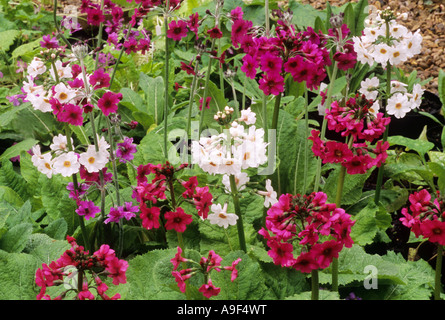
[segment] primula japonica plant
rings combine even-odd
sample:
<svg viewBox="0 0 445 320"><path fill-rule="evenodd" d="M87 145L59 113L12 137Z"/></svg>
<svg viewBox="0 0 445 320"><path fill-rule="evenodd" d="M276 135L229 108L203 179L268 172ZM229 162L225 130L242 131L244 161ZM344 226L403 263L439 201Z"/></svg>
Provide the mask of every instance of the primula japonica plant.
<svg viewBox="0 0 445 320"><path fill-rule="evenodd" d="M445 244L445 227L444 214L445 210L444 203L444 197L438 190L434 198L425 188L420 191L412 193L409 197L409 207L402 208L400 220L404 226L408 227L413 234L418 238L420 237L432 243L436 244L437 248L436 263L435 287L434 296L435 299L440 299L441 278L443 247Z"/></svg>
<svg viewBox="0 0 445 320"><path fill-rule="evenodd" d="M128 261L116 257L115 251L107 245L102 245L97 251L92 254L85 250L83 246L79 246L73 237L67 236L67 240L70 244L71 248L65 251L59 259L48 264L43 264L41 269L36 270L36 285L42 288L36 299L51 300L58 300L73 297L79 300L93 300L97 298L105 300L115 300L120 298L120 294L116 294L110 298L106 293L109 287L105 278L112 278L112 284L117 286L122 283L126 283L126 271L128 267ZM47 292L49 287L63 287L56 297L51 297Z"/></svg>
<svg viewBox="0 0 445 320"><path fill-rule="evenodd" d="M283 267L293 268L304 273L312 273L312 292L313 298L318 299L318 276L317 271L329 267L334 258L338 258L340 251L345 247L350 248L353 243L350 233L353 222L350 215L334 204L327 203L327 196L322 192L314 192L308 195L299 195L284 194L280 196L278 202L272 205L267 212L265 227L258 232L267 240L267 246L271 249L267 252L273 259L274 263Z"/></svg>

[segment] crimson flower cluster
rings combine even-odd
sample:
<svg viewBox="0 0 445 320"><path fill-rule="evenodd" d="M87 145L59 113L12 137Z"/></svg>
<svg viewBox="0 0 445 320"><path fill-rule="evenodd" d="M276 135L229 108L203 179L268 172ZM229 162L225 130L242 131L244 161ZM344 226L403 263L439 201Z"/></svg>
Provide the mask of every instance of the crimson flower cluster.
<svg viewBox="0 0 445 320"><path fill-rule="evenodd" d="M185 231L187 226L193 221L192 215L186 213L177 203L175 198L174 185L177 180L175 173L185 168L189 164L182 164L177 168L173 167L168 161L164 164L153 165L153 164L140 165L137 170L137 185L133 193L133 198L140 203L140 217L142 221L142 226L147 229L158 229L161 225L161 221L165 221L164 226L166 230L174 230L181 233ZM192 201L196 207L198 214L202 219L206 218L212 204L213 197L209 190L208 186L202 187L198 187L198 182L196 176L192 176L188 181L182 181L181 183L185 190L182 194L183 199ZM155 205L159 200L167 200L166 191L169 191L172 211L165 212L161 220L161 208ZM149 174L154 174L153 180L148 180Z"/></svg>
<svg viewBox="0 0 445 320"><path fill-rule="evenodd" d="M337 101L332 102L330 110L326 110L326 117L328 129L340 133L345 138L347 142L332 141L325 141L320 138L320 132L317 130L312 130L311 135L308 139L313 142L312 150L315 156L320 157L324 163L338 163L347 168L347 174L362 174L374 166L380 167L387 157L386 151L389 147L389 143L378 140L374 146L371 145L372 142L381 137L390 121L390 117L384 117L383 113L373 111L373 100L368 100L363 96L357 95L348 99L345 103Z"/></svg>
<svg viewBox="0 0 445 320"><path fill-rule="evenodd" d="M335 204L327 203L327 195L322 192L314 192L308 195L299 195L284 194L280 196L279 201L268 210L265 225L259 232L267 241L267 246L271 249L267 252L275 264L284 267L290 267L305 273L309 273L314 270L327 268L335 257L336 259L343 247L351 248L353 241L349 235L354 222L349 215L341 208L337 208ZM294 253L298 252L297 258Z"/></svg>
<svg viewBox="0 0 445 320"><path fill-rule="evenodd" d="M294 80L298 82L306 81L308 88L312 89L317 88L326 76L325 66L331 65L328 51L325 46L326 43L323 36L314 32L309 26L306 31L297 32L295 26L290 23L288 18L278 20L276 28L276 36L272 37L263 36L259 32L259 28L254 27L252 21L243 19L243 13L239 7L231 12L232 21L231 38L232 44L235 48L239 48L245 55L242 60L243 64L241 69L250 79L255 79L259 68L261 72L261 77L259 81L259 88L267 95L278 95L284 91L284 80L286 73L290 73Z"/></svg>
<svg viewBox="0 0 445 320"><path fill-rule="evenodd" d="M410 204L408 208L404 207L401 212L403 216L400 220L404 226L409 227L416 237L421 236L433 243L436 243L440 245L445 245L445 219L444 215L445 209L444 196L437 192L437 196L434 200L427 190L423 189L410 195L409 200Z"/></svg>
<svg viewBox="0 0 445 320"><path fill-rule="evenodd" d="M75 292L76 296L75 298L81 300L92 300L96 298L91 290L94 289L97 293L97 297L106 300L115 300L120 298L119 292L110 298L106 293L109 287L101 277L107 276L113 279L112 284L117 285L126 283L126 272L128 265L127 261L116 257L115 251L105 244L104 244L95 252L92 255L81 246L79 246L73 237L67 235L67 241L71 244L71 248L65 251L58 260L52 261L49 265L44 263L41 268L37 269L35 276L35 284L42 288L37 296L38 300L48 300L52 299L46 292L48 287L59 286L63 285L66 290L53 299L58 300L60 300L66 297L69 292ZM87 279L87 273L91 274L91 279Z"/></svg>
<svg viewBox="0 0 445 320"><path fill-rule="evenodd" d="M170 260L173 265L173 269L172 274L176 281L181 292L185 293L186 289L186 281L194 275L200 273L204 275L205 283L197 290L200 292L207 298L218 295L221 289L214 286L210 277L210 272L213 270L219 272L223 270L231 271L231 279L232 283L238 276L238 271L236 268L241 259L240 257L234 261L231 266L221 266L222 258L212 250L210 250L207 257L202 256L199 262L183 257L181 248L177 246L177 252L174 257ZM178 271L179 266L184 263L194 264L196 266L183 269Z"/></svg>

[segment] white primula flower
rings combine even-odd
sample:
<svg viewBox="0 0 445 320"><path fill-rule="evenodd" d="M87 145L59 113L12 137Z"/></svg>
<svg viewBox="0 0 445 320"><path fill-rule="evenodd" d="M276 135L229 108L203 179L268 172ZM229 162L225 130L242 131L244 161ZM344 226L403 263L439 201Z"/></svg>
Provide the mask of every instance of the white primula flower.
<svg viewBox="0 0 445 320"><path fill-rule="evenodd" d="M33 165L37 167L38 162L43 159L43 155L41 153L40 145L36 145L31 148L32 153L31 160L33 164Z"/></svg>
<svg viewBox="0 0 445 320"><path fill-rule="evenodd" d="M389 59L389 63L394 66L396 66L404 62L408 59L407 52L407 50L404 44L400 44L398 45L393 47L393 49L390 54Z"/></svg>
<svg viewBox="0 0 445 320"><path fill-rule="evenodd" d="M38 95L45 93L44 87L41 85L36 85L34 82L34 81L33 77L29 76L27 76L27 81L23 81L23 90L27 95L31 94Z"/></svg>
<svg viewBox="0 0 445 320"><path fill-rule="evenodd" d="M67 87L64 83L58 83L54 88L54 93L55 91L54 98L55 98L61 103L67 103L76 97L76 91Z"/></svg>
<svg viewBox="0 0 445 320"><path fill-rule="evenodd" d="M266 180L266 186L265 184L266 191L260 191L262 190L257 191L259 195L265 196L264 206L267 207L274 204L278 202L277 196L277 192L275 191L274 190L271 184L271 180L269 179Z"/></svg>
<svg viewBox="0 0 445 320"><path fill-rule="evenodd" d="M391 36L398 39L398 38L402 38L406 36L407 35L409 31L408 30L405 26L401 25L398 23L394 21L393 20L390 24L389 28L390 36Z"/></svg>
<svg viewBox="0 0 445 320"><path fill-rule="evenodd" d="M50 97L46 96L46 92L42 92L38 94L27 93L26 100L30 102L34 109L45 113L46 112L52 112L53 110L51 105L49 101Z"/></svg>
<svg viewBox="0 0 445 320"><path fill-rule="evenodd" d="M377 112L378 113L380 108L380 104L378 100L376 100L376 102L375 100L373 104L368 110L369 112L375 116L377 116Z"/></svg>
<svg viewBox="0 0 445 320"><path fill-rule="evenodd" d="M55 63L56 70L59 80L65 78L72 78L72 71L70 66L68 65L64 67L62 63L62 61L58 60ZM57 80L56 79L54 71L54 68L51 68L50 73L51 76L53 80Z"/></svg>
<svg viewBox="0 0 445 320"><path fill-rule="evenodd" d="M404 83L396 80L391 80L391 93L406 93L407 91L407 84Z"/></svg>
<svg viewBox="0 0 445 320"><path fill-rule="evenodd" d="M220 204L212 204L211 209L212 213L208 215L208 220L209 220L211 224L215 224L226 229L231 225L236 225L238 218L237 214L231 213L227 213L227 204L226 202L222 208Z"/></svg>
<svg viewBox="0 0 445 320"><path fill-rule="evenodd" d="M393 115L397 118L399 119L404 117L407 113L411 111L411 103L409 100L407 95L402 93L396 93L388 99L387 106L386 108L389 115Z"/></svg>
<svg viewBox="0 0 445 320"><path fill-rule="evenodd" d="M242 121L247 125L251 125L256 123L256 115L253 111L252 113L250 106L249 108L245 110L241 110L241 117L237 120Z"/></svg>
<svg viewBox="0 0 445 320"><path fill-rule="evenodd" d="M45 73L47 69L46 68L45 64L42 59L38 57L34 57L30 64L27 67L27 73L34 78L41 74Z"/></svg>
<svg viewBox="0 0 445 320"><path fill-rule="evenodd" d="M77 157L76 153L75 153L71 151L70 152L61 154L61 155L55 158L54 157L53 167L56 173L58 173L65 177L66 177L70 176L79 172L80 164Z"/></svg>
<svg viewBox="0 0 445 320"><path fill-rule="evenodd" d="M374 60L378 63L379 63L384 67L385 67L390 58L391 54L392 54L393 48L384 43L382 43L375 45L375 46L373 54Z"/></svg>
<svg viewBox="0 0 445 320"><path fill-rule="evenodd" d="M412 103L412 107L415 108L416 108L420 107L421 103L421 101L424 91L421 86L420 84L416 84L413 86L412 95L410 98L410 102Z"/></svg>
<svg viewBox="0 0 445 320"><path fill-rule="evenodd" d="M88 145L87 151L80 154L79 159L79 163L84 166L86 170L90 173L97 172L104 168L108 161L108 152L98 151L96 151L96 147L94 145L90 145L89 147Z"/></svg>
<svg viewBox="0 0 445 320"><path fill-rule="evenodd" d="M362 81L361 83L361 87L358 91L364 95L365 95L366 99L371 100L376 100L377 97L379 92L378 91L379 85L380 83L378 78L376 77L372 77L374 78L368 78Z"/></svg>
<svg viewBox="0 0 445 320"><path fill-rule="evenodd" d="M39 172L43 173L44 174L49 178L51 178L54 172L53 166L53 162L52 157L50 153L45 153L47 154L42 155L42 157L37 161L36 166Z"/></svg>
<svg viewBox="0 0 445 320"><path fill-rule="evenodd" d="M406 53L408 57L409 58L414 57L413 56L421 53L422 44L422 40L423 40L421 33L420 35L420 30L418 30L414 33L408 33L408 35L402 40L405 45L406 49Z"/></svg>
<svg viewBox="0 0 445 320"><path fill-rule="evenodd" d="M357 54L357 59L360 63L365 64L369 64L367 65L372 66L375 62L373 57L371 53L373 49L373 46L371 42L369 42L365 39L354 36L352 39L354 43L353 46L354 46L354 50Z"/></svg>
<svg viewBox="0 0 445 320"><path fill-rule="evenodd" d="M250 179L247 173L243 172L241 172L234 175L236 187L238 191L245 189L246 185L249 181ZM223 175L222 182L225 186L225 190L227 193L231 193L230 176L228 175Z"/></svg>
<svg viewBox="0 0 445 320"><path fill-rule="evenodd" d="M60 153L68 152L68 148L67 137L61 134L58 135L53 137L52 144L50 145L50 149L54 151L54 153L56 156L62 154ZM72 145L74 143L72 138L71 137L71 141Z"/></svg>

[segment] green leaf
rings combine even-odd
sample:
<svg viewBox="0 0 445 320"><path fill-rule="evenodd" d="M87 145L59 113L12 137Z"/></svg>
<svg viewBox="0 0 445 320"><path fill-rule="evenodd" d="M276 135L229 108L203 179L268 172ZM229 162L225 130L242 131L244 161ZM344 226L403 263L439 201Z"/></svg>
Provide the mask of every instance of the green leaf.
<svg viewBox="0 0 445 320"><path fill-rule="evenodd" d="M8 31L4 31L0 32L0 51L4 51L4 52L8 51L11 46L14 43L15 39L22 33L18 30L6 30Z"/></svg>
<svg viewBox="0 0 445 320"><path fill-rule="evenodd" d="M20 253L25 247L27 243L28 239L31 234L33 230L32 224L28 223L22 223L13 227L9 230L3 236L0 240L0 249L12 253Z"/></svg>
<svg viewBox="0 0 445 320"><path fill-rule="evenodd" d="M221 288L220 294L213 299L224 300L257 300L270 299L274 296L272 294L266 285L264 274L259 263L250 258L247 254L241 251L233 251L225 256L221 264L224 266L229 266L232 262L238 258L242 260L237 264L238 276L232 283L231 278L231 272L223 271L211 274L212 282L217 286Z"/></svg>
<svg viewBox="0 0 445 320"><path fill-rule="evenodd" d="M360 0L355 4L354 8L355 26L354 34L353 35L357 36L361 36L363 30L365 26L364 25L364 21L367 17L369 13L368 5L368 1L366 0Z"/></svg>
<svg viewBox="0 0 445 320"><path fill-rule="evenodd" d="M34 139L30 138L19 142L5 150L0 156L0 161L6 160L19 155L23 151L27 151L31 149L34 145L38 143L38 141Z"/></svg>
<svg viewBox="0 0 445 320"><path fill-rule="evenodd" d="M412 150L416 151L419 155L424 156L426 153L434 148L434 143L428 141L417 139L412 139L407 137L401 136L389 136L388 138L388 142L389 142L391 146L396 145L402 146L406 147L406 151Z"/></svg>
<svg viewBox="0 0 445 320"><path fill-rule="evenodd" d="M355 223L351 229L351 238L355 241L353 242L360 245L364 245L372 243L379 230L385 231L391 224L392 220L391 215L387 212L383 206L377 206L372 199L366 207L362 209L359 213L354 216Z"/></svg>
<svg viewBox="0 0 445 320"><path fill-rule="evenodd" d="M59 218L59 219L52 221L44 230L45 234L49 236L54 239L60 240L64 240L66 236L68 228L67 221L63 218Z"/></svg>
<svg viewBox="0 0 445 320"><path fill-rule="evenodd" d="M373 169L370 169L367 173L363 174L346 174L344 179L342 195L341 202L342 205L350 205L354 204L359 200L361 196L363 191L363 187L366 181L372 173ZM340 166L337 166L334 170L330 172L322 191L326 193L331 202L334 202L337 192L339 180Z"/></svg>
<svg viewBox="0 0 445 320"><path fill-rule="evenodd" d="M153 78L142 72L140 74L139 85L145 95L146 110L139 110L145 112L154 117L154 122L159 125L162 121L164 112L164 103L165 99L164 94L165 89L164 86L164 79L160 76Z"/></svg>
<svg viewBox="0 0 445 320"><path fill-rule="evenodd" d="M442 111L445 110L445 71L442 69L439 70L438 79L438 92L440 100L442 104Z"/></svg>
<svg viewBox="0 0 445 320"><path fill-rule="evenodd" d="M185 295L177 290L175 279L171 274L173 270L173 266L170 261L176 253L176 249L168 249L164 250L154 250L129 260L129 266L126 273L129 286L129 290L127 298L130 300L181 300L185 298Z"/></svg>
<svg viewBox="0 0 445 320"><path fill-rule="evenodd" d="M35 273L37 268L41 266L33 256L22 253L8 253L5 251L0 250L0 300L35 300L36 296L38 293L38 287L35 286Z"/></svg>

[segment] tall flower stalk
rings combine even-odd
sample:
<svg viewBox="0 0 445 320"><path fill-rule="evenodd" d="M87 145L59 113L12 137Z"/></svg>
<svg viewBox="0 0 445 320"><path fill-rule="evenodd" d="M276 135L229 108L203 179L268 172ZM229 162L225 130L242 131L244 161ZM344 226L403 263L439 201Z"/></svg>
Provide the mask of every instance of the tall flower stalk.
<svg viewBox="0 0 445 320"><path fill-rule="evenodd" d="M169 62L170 58L169 45L169 37L167 36L168 30L168 24L170 8L170 0L166 0L166 5L164 11L164 26L165 48L165 52L164 75L164 153L165 159L168 159L167 141L168 133L168 123L169 101Z"/></svg>

